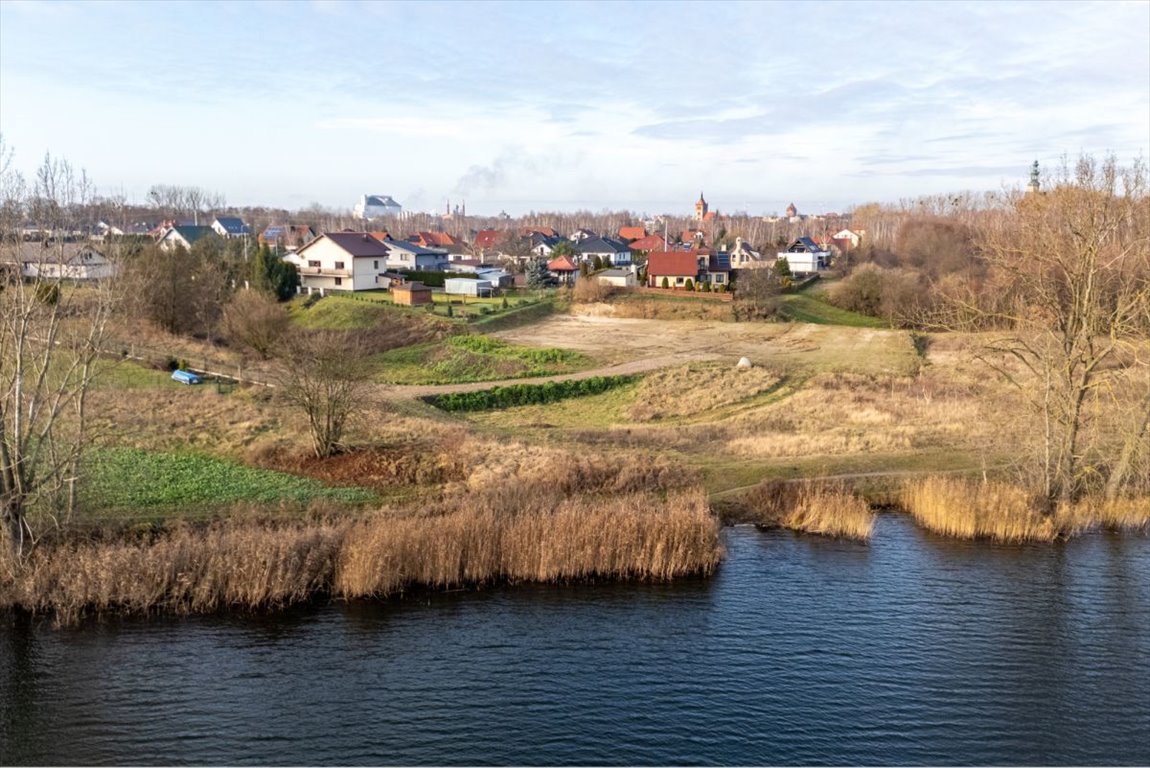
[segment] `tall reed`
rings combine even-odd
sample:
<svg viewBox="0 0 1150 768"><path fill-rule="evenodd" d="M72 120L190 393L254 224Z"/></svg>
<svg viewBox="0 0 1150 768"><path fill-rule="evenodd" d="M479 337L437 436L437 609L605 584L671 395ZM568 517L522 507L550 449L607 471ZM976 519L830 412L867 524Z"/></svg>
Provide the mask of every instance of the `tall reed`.
<svg viewBox="0 0 1150 768"><path fill-rule="evenodd" d="M808 480L804 481L764 481L751 492L747 500L755 520L762 525L782 527L801 532L867 541L872 533L875 517L866 501L859 496L843 481Z"/></svg>
<svg viewBox="0 0 1150 768"><path fill-rule="evenodd" d="M276 521L235 518L199 527L181 525L147 539L123 536L100 541L65 540L39 548L22 566L0 558L0 608L18 608L54 616L62 623L72 622L90 611L199 613L229 608L254 609L283 606L326 594L346 599L393 594L409 587L447 587L499 581L566 581L592 577L659 579L714 571L722 556L717 525L700 490L627 494L604 499L585 497L568 499L525 488L474 493L462 498L449 498L423 516L410 517L388 509L366 518Z"/></svg>
<svg viewBox="0 0 1150 768"><path fill-rule="evenodd" d="M951 477L934 476L906 482L901 493L901 505L923 527L943 535L969 539L982 538L1003 542L1046 541L1073 535L1092 528L1131 529L1150 525L1150 497L1107 499L1087 497L1077 502L1060 504L1050 513L1045 513L1037 497L1022 487L1003 482L971 480Z"/></svg>

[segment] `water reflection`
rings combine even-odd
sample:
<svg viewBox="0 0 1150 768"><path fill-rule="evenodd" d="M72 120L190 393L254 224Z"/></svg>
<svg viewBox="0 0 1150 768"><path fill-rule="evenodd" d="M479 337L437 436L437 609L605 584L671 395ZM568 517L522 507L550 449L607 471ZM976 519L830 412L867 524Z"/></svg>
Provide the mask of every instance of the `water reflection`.
<svg viewBox="0 0 1150 768"><path fill-rule="evenodd" d="M883 515L870 546L741 528L726 532L730 558L713 578L662 584L519 585L443 593L414 591L394 600L312 605L272 615L105 621L63 632L10 616L0 635L0 712L3 716L0 763L674 764L887 763L1148 763L1150 754L1143 738L1150 728L1150 540L1101 534L1053 546L1001 547L942 539L918 531L899 516Z"/></svg>

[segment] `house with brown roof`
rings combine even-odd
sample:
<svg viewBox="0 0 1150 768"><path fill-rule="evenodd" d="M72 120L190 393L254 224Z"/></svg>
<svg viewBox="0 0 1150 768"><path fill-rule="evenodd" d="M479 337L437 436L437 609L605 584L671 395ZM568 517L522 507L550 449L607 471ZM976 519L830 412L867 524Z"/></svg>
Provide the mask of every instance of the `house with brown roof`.
<svg viewBox="0 0 1150 768"><path fill-rule="evenodd" d="M641 226L630 226L626 227L621 227L618 232L619 238L628 242L632 242L646 237L647 233L645 228Z"/></svg>
<svg viewBox="0 0 1150 768"><path fill-rule="evenodd" d="M662 251L649 253L647 263L647 287L663 287L663 280L666 279L669 288L683 288L689 278L694 283L698 282L700 270L698 253L690 251Z"/></svg>
<svg viewBox="0 0 1150 768"><path fill-rule="evenodd" d="M286 258L297 265L302 289L310 292L374 290L381 287L380 278L386 270L389 250L385 243L366 232L341 232L324 234Z"/></svg>

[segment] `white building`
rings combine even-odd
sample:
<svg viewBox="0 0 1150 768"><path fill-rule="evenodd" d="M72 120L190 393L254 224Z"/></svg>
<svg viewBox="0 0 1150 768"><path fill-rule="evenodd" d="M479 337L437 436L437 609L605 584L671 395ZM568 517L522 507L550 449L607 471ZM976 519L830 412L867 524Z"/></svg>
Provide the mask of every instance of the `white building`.
<svg viewBox="0 0 1150 768"><path fill-rule="evenodd" d="M386 283L380 281L387 268L388 250L384 243L367 233L326 233L286 258L297 265L300 274L301 288L308 292L315 290L330 291L348 291L371 290L385 287Z"/></svg>
<svg viewBox="0 0 1150 768"><path fill-rule="evenodd" d="M796 240L784 251L777 253L777 258L786 260L793 274L812 274L825 269L829 263L831 254L817 245L810 237L801 237Z"/></svg>
<svg viewBox="0 0 1150 768"><path fill-rule="evenodd" d="M403 207L390 196L386 195L362 195L353 209L355 216L362 219L370 219L393 216L401 216Z"/></svg>
<svg viewBox="0 0 1150 768"><path fill-rule="evenodd" d="M27 242L20 244L19 255L21 273L25 278L34 279L38 278L82 281L106 279L115 275L117 271L116 265L107 259L102 252L88 244Z"/></svg>

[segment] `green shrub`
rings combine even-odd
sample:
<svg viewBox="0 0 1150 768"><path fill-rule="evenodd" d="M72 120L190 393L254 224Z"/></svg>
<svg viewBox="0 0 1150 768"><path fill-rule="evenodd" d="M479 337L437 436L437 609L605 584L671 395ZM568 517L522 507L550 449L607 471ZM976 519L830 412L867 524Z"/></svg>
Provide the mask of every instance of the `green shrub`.
<svg viewBox="0 0 1150 768"><path fill-rule="evenodd" d="M569 398L594 395L635 382L639 377L632 375L616 376L598 376L580 380L554 381L537 385L519 384L471 392L453 393L425 398L426 402L442 410L451 412L488 410L526 405L546 404Z"/></svg>

